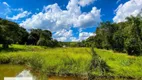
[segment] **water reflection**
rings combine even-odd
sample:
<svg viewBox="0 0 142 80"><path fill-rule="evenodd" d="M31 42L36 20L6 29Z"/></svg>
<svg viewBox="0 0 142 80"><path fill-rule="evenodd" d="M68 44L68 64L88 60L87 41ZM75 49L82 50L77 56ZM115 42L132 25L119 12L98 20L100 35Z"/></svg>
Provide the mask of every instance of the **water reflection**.
<svg viewBox="0 0 142 80"><path fill-rule="evenodd" d="M34 80L39 80L37 79L36 79L35 75L33 75L30 71L30 70L24 68L26 67L19 65L11 65L7 64L9 65L0 65L0 80L4 80L4 77L33 77ZM47 76L49 77L45 77L44 80L87 80L87 79L79 77L75 77L69 76L66 77L62 76Z"/></svg>

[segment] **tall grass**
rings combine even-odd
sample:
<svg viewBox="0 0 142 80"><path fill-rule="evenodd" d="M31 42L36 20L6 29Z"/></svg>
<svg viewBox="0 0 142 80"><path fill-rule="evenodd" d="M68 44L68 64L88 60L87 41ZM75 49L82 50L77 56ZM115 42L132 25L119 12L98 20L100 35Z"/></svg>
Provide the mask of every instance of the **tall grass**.
<svg viewBox="0 0 142 80"><path fill-rule="evenodd" d="M11 49L7 51L8 50L1 50L0 53L0 64L17 64L26 65L30 67L35 71L46 74L47 75L75 75L73 76L80 75L87 75L88 72L90 67L90 63L92 59L91 51L90 48L50 48L35 46L17 45L14 45L10 46ZM110 68L110 70L114 73L109 73L109 76L114 76L118 77L119 76L139 78L142 77L142 57L133 56L129 56L123 53L116 53L110 50L95 49L96 53L100 56L101 60L102 58ZM100 77L100 73L99 75L96 70L94 73L96 74L97 73ZM107 74L106 76L108 76Z"/></svg>
<svg viewBox="0 0 142 80"><path fill-rule="evenodd" d="M14 64L25 64L31 67L32 67L32 69L45 73L49 75L53 74L56 75L85 75L88 70L88 65L90 64L91 56L88 52L91 49L85 48L43 48L35 46L30 46L32 47L26 46L15 45L12 47L19 47L21 49L25 49L21 51L9 52L1 52L0 55L0 64L9 64L7 63Z"/></svg>
<svg viewBox="0 0 142 80"><path fill-rule="evenodd" d="M99 55L101 56L104 61L106 61L106 63L110 66L112 71L113 71L113 74L110 75L115 76L121 76L130 77L134 77L138 78L142 77L142 64L141 60L142 62L142 57L140 56L130 56L126 54L122 53L112 52L114 51L109 50L95 49L95 50L98 54Z"/></svg>

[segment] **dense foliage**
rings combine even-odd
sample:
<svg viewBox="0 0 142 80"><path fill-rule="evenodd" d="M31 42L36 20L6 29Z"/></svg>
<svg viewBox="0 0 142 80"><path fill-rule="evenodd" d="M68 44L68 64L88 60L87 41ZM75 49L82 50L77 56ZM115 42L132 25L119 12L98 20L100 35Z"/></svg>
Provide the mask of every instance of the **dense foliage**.
<svg viewBox="0 0 142 80"><path fill-rule="evenodd" d="M104 22L100 24L101 25L97 28L96 32L96 36L94 38L90 37L86 40L86 44L88 41L89 43L94 45L98 48L105 49L113 49L115 51L122 52L126 52L130 55L141 55L142 53L142 18L140 16L134 17L132 16L127 18L126 17L127 21L119 23Z"/></svg>
<svg viewBox="0 0 142 80"><path fill-rule="evenodd" d="M57 40L53 40L52 37L52 33L48 30L34 29L32 29L28 37L27 44L30 45L32 44L33 45L45 46L52 47L58 46L58 41Z"/></svg>
<svg viewBox="0 0 142 80"><path fill-rule="evenodd" d="M35 45L46 46L50 47L54 47L58 45L58 44L57 40L53 40L52 38L52 34L49 30L33 29L32 29L29 34L26 30L27 29L25 29L22 27L21 27L16 23L3 19L0 18L0 44L4 45L3 46L3 48L8 48L9 46L7 45L14 44L22 44Z"/></svg>
<svg viewBox="0 0 142 80"><path fill-rule="evenodd" d="M13 43L17 43L17 42L22 44L22 43L26 41L28 34L26 30L24 28L20 27L19 26L19 25L13 22L7 20L1 19L0 20L0 44L3 44L3 48L8 48L8 44L9 45Z"/></svg>

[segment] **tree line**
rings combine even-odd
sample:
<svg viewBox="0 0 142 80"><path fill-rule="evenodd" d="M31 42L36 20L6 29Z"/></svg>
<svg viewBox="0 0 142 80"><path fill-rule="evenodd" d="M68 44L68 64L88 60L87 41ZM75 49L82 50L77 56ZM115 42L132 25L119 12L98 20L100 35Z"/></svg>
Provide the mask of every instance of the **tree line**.
<svg viewBox="0 0 142 80"><path fill-rule="evenodd" d="M61 47L65 45L65 46L70 47L86 47L95 46L96 48L105 49L111 49L118 52L126 52L130 55L141 55L142 53L142 18L139 14L138 16L134 17L135 16L127 17L125 22L116 23L108 22L110 21L100 23L99 27L97 27L96 32L96 36L92 36L85 40L80 42L58 42L58 41L53 39L51 31L47 30L35 29L31 29L30 33L29 31L28 33L24 28L19 26L17 23L13 22L0 18L0 45L1 43L3 48L8 48L8 45L13 44L20 44L35 45L53 47Z"/></svg>
<svg viewBox="0 0 142 80"><path fill-rule="evenodd" d="M33 45L37 45L44 46L53 47L58 46L58 41L53 39L52 37L52 33L48 30L35 29L31 29L31 31L29 32L25 31L27 30L25 29L24 28L19 26L17 23L13 22L0 18L0 45L1 43L3 48L8 48L10 44L22 44Z"/></svg>
<svg viewBox="0 0 142 80"><path fill-rule="evenodd" d="M135 16L127 17L125 22L115 23L109 22L109 21L101 23L99 26L98 28L97 26L96 32L96 36L92 36L87 39L81 43L85 44L85 46L92 46L92 45L98 48L103 49L111 49L118 52L126 52L130 55L142 55L142 18L139 14L138 16L134 17Z"/></svg>

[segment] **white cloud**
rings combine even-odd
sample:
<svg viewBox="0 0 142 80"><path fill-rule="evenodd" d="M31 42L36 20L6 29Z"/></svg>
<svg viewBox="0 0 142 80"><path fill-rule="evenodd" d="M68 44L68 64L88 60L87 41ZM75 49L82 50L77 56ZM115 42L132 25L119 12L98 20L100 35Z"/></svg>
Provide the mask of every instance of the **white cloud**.
<svg viewBox="0 0 142 80"><path fill-rule="evenodd" d="M12 9L10 10L17 11L23 12L24 11L23 8L19 8L15 9Z"/></svg>
<svg viewBox="0 0 142 80"><path fill-rule="evenodd" d="M23 8L12 8L7 2L3 2L1 3L0 1L0 15L3 19L4 18L12 20L17 20L21 18L24 18L31 14L31 12L25 11L24 12ZM16 13L18 14L11 17L7 16L10 15L15 14Z"/></svg>
<svg viewBox="0 0 142 80"><path fill-rule="evenodd" d="M66 41L68 39L65 37L60 37L56 38L58 41Z"/></svg>
<svg viewBox="0 0 142 80"><path fill-rule="evenodd" d="M3 2L3 4L9 7L10 7L8 3L7 2Z"/></svg>
<svg viewBox="0 0 142 80"><path fill-rule="evenodd" d="M91 11L87 13L83 12L82 13L79 4L79 0L70 0L67 6L66 5L67 10L63 10L59 7L57 3L50 5L44 7L42 12L40 12L37 14L32 15L32 17L27 19L21 23L19 24L22 26L26 28L27 29L36 28L47 29L52 31L53 32L59 31L63 29L69 30L72 26L74 27L83 28L96 26L101 20L100 17L101 17L100 14L100 10L99 10L95 7L93 7ZM85 4L87 5L90 3ZM91 1L89 0L91 2L92 0Z"/></svg>
<svg viewBox="0 0 142 80"><path fill-rule="evenodd" d="M11 12L11 10L7 3L5 2L1 3L0 1L0 16L3 17L9 13Z"/></svg>
<svg viewBox="0 0 142 80"><path fill-rule="evenodd" d="M29 16L31 13L32 12L24 11L20 13L16 15L15 15L12 17L10 17L6 16L7 19L16 20Z"/></svg>
<svg viewBox="0 0 142 80"><path fill-rule="evenodd" d="M73 16L71 17L76 17L80 15L81 13L80 6L78 4L78 0L70 0L66 8L67 8L67 12L71 14Z"/></svg>
<svg viewBox="0 0 142 80"><path fill-rule="evenodd" d="M84 7L85 6L90 4L94 2L96 0L79 0L79 4Z"/></svg>
<svg viewBox="0 0 142 80"><path fill-rule="evenodd" d="M79 35L79 41L85 40L91 36L94 36L95 34L91 32L81 32Z"/></svg>
<svg viewBox="0 0 142 80"><path fill-rule="evenodd" d="M82 28L93 27L95 25L96 25L100 22L101 22L100 16L101 18L100 11L99 9L98 11L96 7L93 7L91 11L92 12L86 13L81 14L78 18L74 19L74 26L77 27L84 27Z"/></svg>
<svg viewBox="0 0 142 80"><path fill-rule="evenodd" d="M72 30L68 30L62 29L64 30L61 30L57 32L52 36L59 41L66 41L70 39L70 37L74 36L72 34Z"/></svg>
<svg viewBox="0 0 142 80"><path fill-rule="evenodd" d="M63 37L68 37L72 36L72 30L67 31L67 30L64 29L60 31L55 33L56 36L60 37L65 36Z"/></svg>
<svg viewBox="0 0 142 80"><path fill-rule="evenodd" d="M70 37L70 40L73 42L78 42L80 40L75 37Z"/></svg>
<svg viewBox="0 0 142 80"><path fill-rule="evenodd" d="M58 40L59 41L71 41L76 42L80 41L85 40L91 36L95 36L97 34L90 32L81 32L79 33L79 37L78 38L74 36L73 35L73 31L71 30L67 30L63 29L53 34L53 38Z"/></svg>
<svg viewBox="0 0 142 80"><path fill-rule="evenodd" d="M116 10L114 11L116 11L116 15L113 19L114 22L121 22L126 21L125 18L131 16L131 15L135 16L141 12L142 10L142 0L131 0L129 1L124 4L120 4Z"/></svg>
<svg viewBox="0 0 142 80"><path fill-rule="evenodd" d="M97 34L90 32L81 32L80 31L79 36L78 38L74 37L70 37L70 40L74 42L76 42L80 41L85 40L91 36L95 36Z"/></svg>

